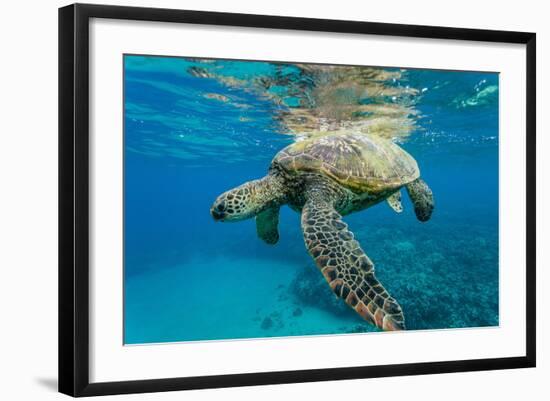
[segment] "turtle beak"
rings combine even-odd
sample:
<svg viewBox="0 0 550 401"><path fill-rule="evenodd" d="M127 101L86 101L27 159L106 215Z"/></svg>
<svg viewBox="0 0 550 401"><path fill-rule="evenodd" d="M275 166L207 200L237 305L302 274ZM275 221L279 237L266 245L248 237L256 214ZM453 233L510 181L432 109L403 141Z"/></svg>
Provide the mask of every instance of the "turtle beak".
<svg viewBox="0 0 550 401"><path fill-rule="evenodd" d="M212 208L210 212L215 221L223 221L224 216L225 218L225 214L224 212L220 212L213 208Z"/></svg>
<svg viewBox="0 0 550 401"><path fill-rule="evenodd" d="M212 216L215 221L223 221L223 220L227 215L226 211L225 210L225 203L223 200L220 202L215 202L213 206L211 207L210 212Z"/></svg>

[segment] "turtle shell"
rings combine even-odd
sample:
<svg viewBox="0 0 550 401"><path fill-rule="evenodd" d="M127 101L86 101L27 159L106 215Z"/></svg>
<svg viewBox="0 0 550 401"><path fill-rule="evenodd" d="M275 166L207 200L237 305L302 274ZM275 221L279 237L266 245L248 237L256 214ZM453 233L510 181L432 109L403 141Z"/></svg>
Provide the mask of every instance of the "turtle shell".
<svg viewBox="0 0 550 401"><path fill-rule="evenodd" d="M323 174L335 180L343 186L357 193L368 192L381 192L400 187L418 178L419 174L418 166L414 158L401 148L389 140L364 134L354 134L334 135L316 137L297 142L285 148L275 156L273 163L278 165L289 174L298 174L304 172L310 172Z"/></svg>

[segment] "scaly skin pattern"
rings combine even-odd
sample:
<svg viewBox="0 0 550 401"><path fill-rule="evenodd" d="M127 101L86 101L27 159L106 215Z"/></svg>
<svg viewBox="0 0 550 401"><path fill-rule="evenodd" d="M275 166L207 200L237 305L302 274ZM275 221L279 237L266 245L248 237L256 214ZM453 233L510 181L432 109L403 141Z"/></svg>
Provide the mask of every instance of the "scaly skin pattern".
<svg viewBox="0 0 550 401"><path fill-rule="evenodd" d="M342 220L337 208L347 209L344 201L342 206L341 190L330 180L320 178L306 186L306 194L307 200L303 206L301 221L305 244L308 251L335 294L342 299L364 319L384 330L401 330L405 329L404 317L400 306L389 294L376 278L374 272L374 265L354 238L353 234Z"/></svg>
<svg viewBox="0 0 550 401"><path fill-rule="evenodd" d="M286 192L283 181L278 176L270 174L261 179L250 181L220 195L214 203L211 209L211 214L216 220L227 221L239 221L253 217L267 209L274 207L278 207L285 202Z"/></svg>

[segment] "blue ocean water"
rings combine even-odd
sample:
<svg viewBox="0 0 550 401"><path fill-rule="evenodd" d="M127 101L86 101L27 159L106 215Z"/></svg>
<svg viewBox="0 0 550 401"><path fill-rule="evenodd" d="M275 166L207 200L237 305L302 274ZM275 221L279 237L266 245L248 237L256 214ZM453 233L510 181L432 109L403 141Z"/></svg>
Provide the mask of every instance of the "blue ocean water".
<svg viewBox="0 0 550 401"><path fill-rule="evenodd" d="M125 59L124 262L124 342L128 344L365 332L377 330L334 296L305 249L298 214L286 207L282 208L279 243L271 247L257 238L254 220L232 223L215 223L208 211L218 194L250 180L264 176L275 153L300 137L299 126L287 116L289 111L318 110L328 105L310 99L303 93L339 93L342 84L330 80L337 90L326 92L326 72L299 66L267 63L126 55ZM434 192L436 207L430 222L418 223L407 195L403 193L404 212L398 215L384 203L344 218L375 265L377 277L402 306L408 330L495 326L499 324L498 195L498 73L464 72L387 68L361 75L357 86L368 86L357 102L374 108L362 108L359 123L413 124L406 134L394 139L417 160L422 176Z"/></svg>

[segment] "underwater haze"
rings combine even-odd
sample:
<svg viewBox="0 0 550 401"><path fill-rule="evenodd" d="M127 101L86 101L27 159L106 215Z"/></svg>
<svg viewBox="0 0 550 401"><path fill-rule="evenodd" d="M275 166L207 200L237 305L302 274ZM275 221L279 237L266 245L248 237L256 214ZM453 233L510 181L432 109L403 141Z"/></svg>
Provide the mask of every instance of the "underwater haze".
<svg viewBox="0 0 550 401"><path fill-rule="evenodd" d="M403 308L407 330L450 329L497 326L499 322L499 137L498 73L280 63L131 55L124 56L124 344L133 344L370 332L379 331L334 295L305 248L299 214L284 206L281 210L279 243L270 246L257 237L254 219L233 223L214 222L208 210L218 195L245 182L263 177L277 152L296 141L322 134L362 133L390 138L414 157L436 200L432 218L424 224L418 221L406 192L402 190L404 212L397 214L384 202L343 218L374 264L377 278Z"/></svg>

